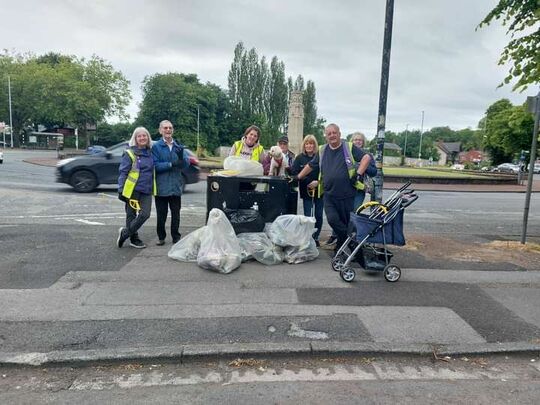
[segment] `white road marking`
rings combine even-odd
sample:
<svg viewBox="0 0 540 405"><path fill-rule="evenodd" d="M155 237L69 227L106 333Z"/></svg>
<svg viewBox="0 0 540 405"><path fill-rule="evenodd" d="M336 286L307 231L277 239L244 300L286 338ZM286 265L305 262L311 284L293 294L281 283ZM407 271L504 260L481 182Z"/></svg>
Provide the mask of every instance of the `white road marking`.
<svg viewBox="0 0 540 405"><path fill-rule="evenodd" d="M222 382L222 376L216 372L211 372L205 375L200 375L192 374L187 377L176 376L176 377L165 376L159 372L153 372L149 374L133 374L116 376L109 380L106 377L94 378L90 381L83 381L75 380L69 389L74 390L101 390L115 388L132 388L141 387L164 386L195 385L199 384L214 383L218 383Z"/></svg>
<svg viewBox="0 0 540 405"><path fill-rule="evenodd" d="M104 223L98 222L89 221L84 219L75 219L75 221L90 225L105 225Z"/></svg>
<svg viewBox="0 0 540 405"><path fill-rule="evenodd" d="M331 367L290 369L279 369L260 367L256 369L245 369L219 372L213 371L206 373L194 373L183 376L155 371L147 373L116 374L111 376L82 376L75 380L71 386L70 390L101 390L117 388L130 388L160 386L171 386L219 383L224 385L266 382L317 382L334 381L415 380L507 380L514 380L523 379L517 374L509 371L495 368L481 369L469 369L465 370L461 367L435 366L398 366L380 362L375 362L369 365L345 365L337 364Z"/></svg>
<svg viewBox="0 0 540 405"><path fill-rule="evenodd" d="M300 328L297 324L291 322L290 328L287 332L288 335L294 337L298 337L316 340L325 340L329 338L328 334L324 332L316 331L304 330Z"/></svg>

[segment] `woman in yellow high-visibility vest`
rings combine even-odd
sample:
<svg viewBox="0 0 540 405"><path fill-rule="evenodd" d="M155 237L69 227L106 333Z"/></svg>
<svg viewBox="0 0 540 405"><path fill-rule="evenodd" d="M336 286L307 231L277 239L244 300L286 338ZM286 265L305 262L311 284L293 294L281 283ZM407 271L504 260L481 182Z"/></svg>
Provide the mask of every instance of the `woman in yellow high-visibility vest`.
<svg viewBox="0 0 540 405"><path fill-rule="evenodd" d="M229 156L237 156L247 160L253 160L262 164L265 157L264 148L260 144L261 130L256 125L252 125L246 129L241 140L237 141L232 145Z"/></svg>
<svg viewBox="0 0 540 405"><path fill-rule="evenodd" d="M155 195L156 191L154 168L154 164L151 152L151 138L147 129L143 127L138 127L134 131L129 142L129 146L123 155L119 170L118 187L119 199L125 202L126 220L126 226L119 229L117 244L119 248L123 246L127 239L130 239L130 246L141 249L147 246L139 239L138 231L150 216L152 204L152 195Z"/></svg>

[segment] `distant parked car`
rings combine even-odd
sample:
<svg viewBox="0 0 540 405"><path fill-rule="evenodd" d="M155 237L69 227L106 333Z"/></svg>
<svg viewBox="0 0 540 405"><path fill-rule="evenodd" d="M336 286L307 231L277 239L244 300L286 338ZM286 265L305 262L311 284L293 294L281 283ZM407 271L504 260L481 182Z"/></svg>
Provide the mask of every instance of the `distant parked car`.
<svg viewBox="0 0 540 405"><path fill-rule="evenodd" d="M86 153L89 154L94 154L105 151L106 149L106 147L98 145L91 145L86 148Z"/></svg>
<svg viewBox="0 0 540 405"><path fill-rule="evenodd" d="M69 184L78 192L90 192L96 189L99 184L116 184L118 178L120 161L124 152L128 145L124 142L94 154L83 155L61 160L57 163L56 176L56 182ZM186 168L182 170L184 185L198 183L200 173L199 162L194 153L186 149L189 155L190 165Z"/></svg>
<svg viewBox="0 0 540 405"><path fill-rule="evenodd" d="M519 166L511 163L503 163L499 165L492 169L493 172L506 173L515 174L519 173Z"/></svg>
<svg viewBox="0 0 540 405"><path fill-rule="evenodd" d="M454 170L464 170L465 168L466 167L462 164L454 164L450 167Z"/></svg>
<svg viewBox="0 0 540 405"><path fill-rule="evenodd" d="M535 163L534 166L534 170L533 168L534 173L540 173L540 165L539 163Z"/></svg>

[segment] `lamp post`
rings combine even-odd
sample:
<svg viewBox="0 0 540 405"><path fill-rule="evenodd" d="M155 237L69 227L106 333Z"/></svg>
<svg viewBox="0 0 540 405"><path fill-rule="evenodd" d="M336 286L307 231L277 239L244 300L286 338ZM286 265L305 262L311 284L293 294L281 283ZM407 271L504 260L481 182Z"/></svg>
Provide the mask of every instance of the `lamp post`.
<svg viewBox="0 0 540 405"><path fill-rule="evenodd" d="M199 158L200 150L200 107L201 106L197 105L197 151L196 153Z"/></svg>
<svg viewBox="0 0 540 405"><path fill-rule="evenodd" d="M424 115L424 111L422 110L421 126L420 137L420 143L419 148L418 159L421 160L422 141L423 133Z"/></svg>
<svg viewBox="0 0 540 405"><path fill-rule="evenodd" d="M377 140L376 159L377 173L374 179L374 191L372 195L372 201L382 202L383 182L383 160L385 137L385 132L387 105L387 101L389 78L390 56L391 50L393 19L394 0L386 0L385 18L382 61L378 112L377 123Z"/></svg>
<svg viewBox="0 0 540 405"><path fill-rule="evenodd" d="M405 138L404 153L404 157L406 161L407 140L408 132L408 130L409 124L406 124Z"/></svg>
<svg viewBox="0 0 540 405"><path fill-rule="evenodd" d="M534 123L530 156L528 177L527 184L527 189L525 198L525 202L521 240L521 244L525 244L526 242L527 227L531 196L534 173L534 169L536 158L537 143L538 139L540 116L540 91L536 96L527 98L528 110L534 114Z"/></svg>
<svg viewBox="0 0 540 405"><path fill-rule="evenodd" d="M9 109L10 127L11 147L12 149L13 147L13 133L12 114L12 110L11 91L10 77L8 74L8 91ZM5 148L5 143L4 146Z"/></svg>

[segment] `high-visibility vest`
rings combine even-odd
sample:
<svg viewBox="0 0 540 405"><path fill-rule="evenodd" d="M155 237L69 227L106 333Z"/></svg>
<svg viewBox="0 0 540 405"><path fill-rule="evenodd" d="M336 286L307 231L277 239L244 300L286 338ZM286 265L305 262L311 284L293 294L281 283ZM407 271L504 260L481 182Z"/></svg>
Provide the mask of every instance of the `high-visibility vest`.
<svg viewBox="0 0 540 405"><path fill-rule="evenodd" d="M352 153L352 142L341 142L344 144L343 149L344 157L347 168L349 178L352 179L356 174L355 164L356 162ZM328 146L327 144L319 146L319 188L318 193L319 197L323 194L322 180L322 165L321 167L324 152ZM364 183L360 181L356 181L353 187L357 190L364 190L365 187Z"/></svg>
<svg viewBox="0 0 540 405"><path fill-rule="evenodd" d="M260 145L257 146L257 147L253 149L251 157L251 161L252 160L259 162L260 158L260 155L264 152L264 148ZM241 152L243 149L243 142L244 141L240 140L234 143L235 151L235 156L240 156Z"/></svg>
<svg viewBox="0 0 540 405"><path fill-rule="evenodd" d="M131 169L128 173L122 192L122 196L127 198L131 198L137 182L139 178L140 172L139 168L137 164L136 157L134 153L130 148L125 151L130 158L132 163ZM153 188L152 192L154 196L157 194L157 187L155 177L155 171L154 169L153 178Z"/></svg>

